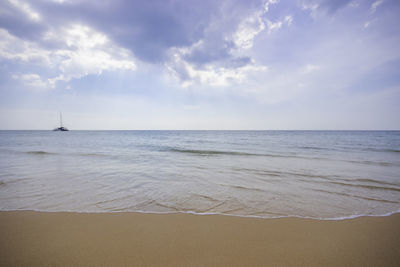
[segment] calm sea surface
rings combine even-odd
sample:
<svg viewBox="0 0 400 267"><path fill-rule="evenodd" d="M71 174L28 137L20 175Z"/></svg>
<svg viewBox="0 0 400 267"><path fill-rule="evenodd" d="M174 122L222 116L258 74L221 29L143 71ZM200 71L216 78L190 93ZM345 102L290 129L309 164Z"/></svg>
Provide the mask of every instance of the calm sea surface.
<svg viewBox="0 0 400 267"><path fill-rule="evenodd" d="M318 218L343 218L364 215L385 215L400 211L400 131L77 131L63 132L41 131L0 131L0 210L28 210L94 212L181 212L266 217L296 216Z"/></svg>

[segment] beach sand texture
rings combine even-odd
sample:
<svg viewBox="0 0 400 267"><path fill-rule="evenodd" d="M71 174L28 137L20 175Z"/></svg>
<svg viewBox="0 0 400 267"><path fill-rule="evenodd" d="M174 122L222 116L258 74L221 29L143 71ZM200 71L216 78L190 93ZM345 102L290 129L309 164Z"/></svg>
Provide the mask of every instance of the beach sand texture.
<svg viewBox="0 0 400 267"><path fill-rule="evenodd" d="M384 217L366 217L336 221L328 221L294 218L268 219L245 218L214 215L166 214L122 213L95 214L71 213L51 213L27 211L0 212L0 266L7 266L400 266L400 214Z"/></svg>

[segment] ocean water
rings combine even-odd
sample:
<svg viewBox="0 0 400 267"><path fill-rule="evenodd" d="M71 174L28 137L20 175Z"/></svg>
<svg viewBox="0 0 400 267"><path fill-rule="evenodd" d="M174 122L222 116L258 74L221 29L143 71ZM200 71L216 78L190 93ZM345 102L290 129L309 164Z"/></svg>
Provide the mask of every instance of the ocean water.
<svg viewBox="0 0 400 267"><path fill-rule="evenodd" d="M160 212L171 213L180 212L265 217L263 218L293 216L326 219L336 219L367 215L386 215L400 211L400 131L76 131L64 132L42 131L0 131L0 210L27 210L93 212Z"/></svg>

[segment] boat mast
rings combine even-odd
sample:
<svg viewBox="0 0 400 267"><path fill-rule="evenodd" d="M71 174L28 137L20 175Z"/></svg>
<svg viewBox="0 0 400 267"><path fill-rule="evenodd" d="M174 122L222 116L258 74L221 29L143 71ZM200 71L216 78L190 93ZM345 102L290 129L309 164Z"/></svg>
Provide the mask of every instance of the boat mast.
<svg viewBox="0 0 400 267"><path fill-rule="evenodd" d="M60 127L64 127L62 125L62 113L60 111Z"/></svg>

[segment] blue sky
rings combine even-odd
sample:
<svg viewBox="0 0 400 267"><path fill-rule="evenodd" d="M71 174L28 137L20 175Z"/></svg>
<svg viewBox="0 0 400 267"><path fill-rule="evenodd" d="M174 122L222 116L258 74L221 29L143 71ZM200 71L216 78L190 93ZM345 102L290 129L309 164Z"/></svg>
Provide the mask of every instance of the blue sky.
<svg viewBox="0 0 400 267"><path fill-rule="evenodd" d="M223 0L219 1L157 0L144 1L112 0L97 1L91 0L5 0L0 2L0 129L50 129L58 125L58 114L62 110L65 125L72 129L400 129L400 1L391 0L301 0L295 1Z"/></svg>

